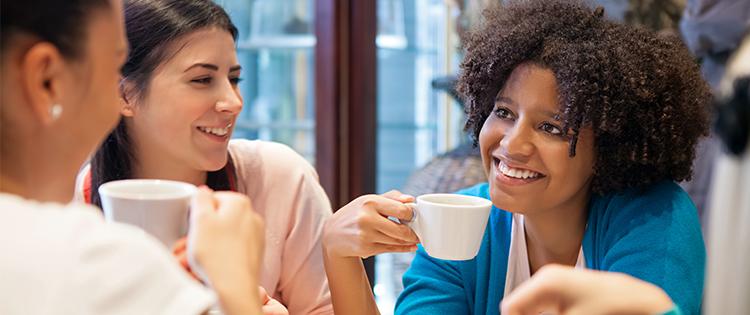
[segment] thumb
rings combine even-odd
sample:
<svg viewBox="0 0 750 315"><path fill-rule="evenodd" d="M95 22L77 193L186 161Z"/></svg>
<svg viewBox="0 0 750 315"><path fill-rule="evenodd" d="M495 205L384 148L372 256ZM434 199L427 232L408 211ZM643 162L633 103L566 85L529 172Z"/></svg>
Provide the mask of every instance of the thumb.
<svg viewBox="0 0 750 315"><path fill-rule="evenodd" d="M261 305L263 305L267 304L270 300L270 298L266 291L264 287L260 286L258 287L260 300L261 301Z"/></svg>

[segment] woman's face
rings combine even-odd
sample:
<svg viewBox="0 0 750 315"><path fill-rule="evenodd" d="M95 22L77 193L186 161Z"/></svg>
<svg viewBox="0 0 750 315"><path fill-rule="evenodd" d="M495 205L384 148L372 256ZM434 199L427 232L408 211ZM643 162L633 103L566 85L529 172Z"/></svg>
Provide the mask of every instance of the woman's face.
<svg viewBox="0 0 750 315"><path fill-rule="evenodd" d="M213 171L222 168L227 162L227 148L236 117L242 108L242 100L238 87L240 71L233 38L227 31L214 28L208 28L193 32L180 39L172 45L172 56L156 68L146 92L141 98L135 98L136 106L126 106L123 115L133 117L129 122L130 134L135 138L141 159L158 159L163 162L176 163L196 170Z"/></svg>
<svg viewBox="0 0 750 315"><path fill-rule="evenodd" d="M508 211L529 214L541 211L584 207L588 200L595 156L593 146L594 140L591 128L581 128L574 158L569 156L569 143L567 135L562 135L562 122L558 120L560 109L555 76L552 71L526 62L514 69L506 83L497 94L493 110L484 123L479 136L479 142L484 167L489 181L491 198L495 206Z"/></svg>

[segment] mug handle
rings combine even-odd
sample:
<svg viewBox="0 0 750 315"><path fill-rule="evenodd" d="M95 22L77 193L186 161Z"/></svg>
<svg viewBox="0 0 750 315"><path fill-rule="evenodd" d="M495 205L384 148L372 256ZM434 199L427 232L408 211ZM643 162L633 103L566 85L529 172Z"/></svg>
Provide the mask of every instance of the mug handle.
<svg viewBox="0 0 750 315"><path fill-rule="evenodd" d="M420 240L421 243L421 238L422 238L420 229L419 218L417 208L417 204L415 203L406 203L406 205L410 207L412 210L412 217L410 221L401 221L401 223L406 225L413 230Z"/></svg>

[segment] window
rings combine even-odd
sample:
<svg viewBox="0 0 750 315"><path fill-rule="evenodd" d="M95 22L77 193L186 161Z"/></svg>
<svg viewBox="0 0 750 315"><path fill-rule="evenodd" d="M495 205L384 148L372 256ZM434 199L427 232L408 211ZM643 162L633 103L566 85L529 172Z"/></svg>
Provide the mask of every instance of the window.
<svg viewBox="0 0 750 315"><path fill-rule="evenodd" d="M377 193L383 193L392 189L403 189L411 174L439 154L467 140L462 132L463 111L446 93L435 87L456 71L458 61L456 36L452 28L452 7L443 0L377 0L378 33L377 38L377 111L378 115L377 132ZM402 289L401 276L411 261L411 254L383 254L376 257L376 282L374 290L381 314L392 314L396 298Z"/></svg>
<svg viewBox="0 0 750 315"><path fill-rule="evenodd" d="M243 69L240 87L244 100L244 108L237 120L234 137L266 140L280 142L290 146L313 164L315 154L314 57L315 36L313 30L313 0L223 0L218 2L226 9L239 30L238 57Z"/></svg>

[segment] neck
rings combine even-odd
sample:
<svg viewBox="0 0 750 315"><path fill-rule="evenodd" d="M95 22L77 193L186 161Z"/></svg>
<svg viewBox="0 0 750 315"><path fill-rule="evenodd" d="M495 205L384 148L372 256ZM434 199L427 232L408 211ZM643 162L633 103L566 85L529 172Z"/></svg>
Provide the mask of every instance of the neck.
<svg viewBox="0 0 750 315"><path fill-rule="evenodd" d="M193 169L175 163L171 163L146 159L139 159L137 163L133 166L133 177L143 179L159 179L179 181L190 183L198 186L206 184L207 172Z"/></svg>
<svg viewBox="0 0 750 315"><path fill-rule="evenodd" d="M3 140L0 161L0 191L39 201L66 203L72 200L74 192L76 174L81 164L86 158L85 154L81 155L66 149L71 143L50 136L37 134L22 141L13 141L12 148L8 142Z"/></svg>
<svg viewBox="0 0 750 315"><path fill-rule="evenodd" d="M552 263L574 266L578 257L586 225L589 193L585 193L560 207L544 211L538 211L524 215L524 224L530 270L532 275L544 265Z"/></svg>
<svg viewBox="0 0 750 315"><path fill-rule="evenodd" d="M159 179L179 181L190 183L198 186L206 184L207 174L206 170L200 170L189 166L168 156L161 150L145 146L137 141L133 141L136 159L133 165L133 178L144 179Z"/></svg>

